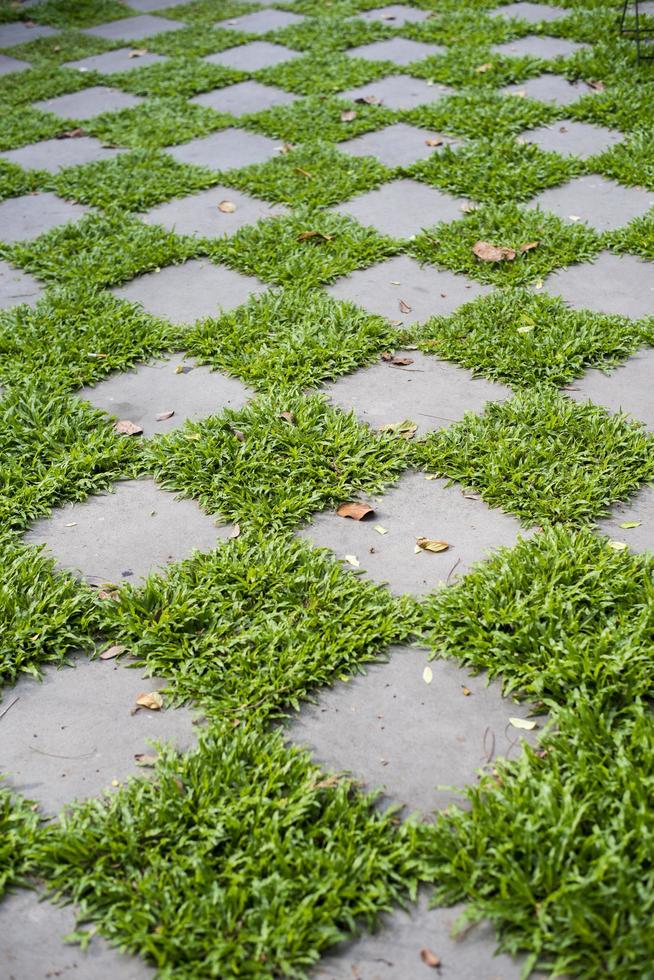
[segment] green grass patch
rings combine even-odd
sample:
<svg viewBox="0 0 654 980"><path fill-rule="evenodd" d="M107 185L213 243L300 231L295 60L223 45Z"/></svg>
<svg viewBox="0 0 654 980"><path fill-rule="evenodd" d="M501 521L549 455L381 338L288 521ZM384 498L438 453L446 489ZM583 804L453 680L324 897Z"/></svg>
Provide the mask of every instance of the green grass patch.
<svg viewBox="0 0 654 980"><path fill-rule="evenodd" d="M350 139L365 132L378 129L395 121L396 113L377 105L357 104L355 119L342 119L344 112L351 112L351 105L348 101L335 97L311 96L288 105L282 105L254 114L250 114L245 121L246 125L271 137L293 143L311 142L317 139L337 142Z"/></svg>
<svg viewBox="0 0 654 980"><path fill-rule="evenodd" d="M10 887L20 885L31 868L30 849L39 828L40 818L28 802L14 796L0 784L0 899Z"/></svg>
<svg viewBox="0 0 654 980"><path fill-rule="evenodd" d="M527 129L535 128L559 117L561 110L530 99L504 95L492 90L473 89L445 97L434 103L418 107L405 113L405 120L423 127L475 139L494 140L516 135Z"/></svg>
<svg viewBox="0 0 654 980"><path fill-rule="evenodd" d="M157 149L186 142L194 138L207 135L233 123L232 117L203 106L190 103L183 98L171 96L166 98L150 99L138 106L117 112L104 113L85 124L85 129L105 142L137 149Z"/></svg>

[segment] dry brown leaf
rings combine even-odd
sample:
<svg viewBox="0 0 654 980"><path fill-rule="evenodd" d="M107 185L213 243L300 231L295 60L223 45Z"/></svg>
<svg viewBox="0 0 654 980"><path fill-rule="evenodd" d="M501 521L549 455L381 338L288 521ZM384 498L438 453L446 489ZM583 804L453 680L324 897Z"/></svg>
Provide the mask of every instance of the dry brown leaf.
<svg viewBox="0 0 654 980"><path fill-rule="evenodd" d="M236 205L231 201L227 200L222 200L217 206L218 210L224 213L234 213L236 209Z"/></svg>
<svg viewBox="0 0 654 980"><path fill-rule="evenodd" d="M392 423L388 423L379 427L378 432L395 432L405 439L411 439L416 434L418 426L412 421L407 419L400 422Z"/></svg>
<svg viewBox="0 0 654 980"><path fill-rule="evenodd" d="M317 230L308 230L300 233L297 237L297 242L303 242L312 239L319 238L324 241L331 241L334 236L328 234Z"/></svg>
<svg viewBox="0 0 654 980"><path fill-rule="evenodd" d="M280 148L280 152L284 154L286 154L292 151L293 149L293 145L289 143L284 143Z"/></svg>
<svg viewBox="0 0 654 980"><path fill-rule="evenodd" d="M280 419L285 421L292 425L296 425L296 420L293 412L287 411L280 413Z"/></svg>
<svg viewBox="0 0 654 980"><path fill-rule="evenodd" d="M79 138L86 135L85 131L79 127L69 130L63 131L56 135L56 139L60 140L74 138Z"/></svg>
<svg viewBox="0 0 654 980"><path fill-rule="evenodd" d="M417 545L421 550L437 553L448 550L450 546L449 543L443 540L434 539L430 539L423 537L419 537L416 539Z"/></svg>
<svg viewBox="0 0 654 980"><path fill-rule="evenodd" d="M511 260L515 259L516 253L512 248L501 246L496 246L488 242L481 241L477 241L472 249L473 253L482 261L494 263L495 262Z"/></svg>
<svg viewBox="0 0 654 980"><path fill-rule="evenodd" d="M399 308L402 313L406 314L411 312L412 308L407 302L400 298L399 304Z"/></svg>
<svg viewBox="0 0 654 980"><path fill-rule="evenodd" d="M354 110L346 110L341 113L340 118L341 122L351 122L357 117L358 113Z"/></svg>
<svg viewBox="0 0 654 980"><path fill-rule="evenodd" d="M154 691L150 692L144 692L139 694L136 699L136 707L143 707L153 711L159 711L163 706L163 699L161 695L158 691Z"/></svg>
<svg viewBox="0 0 654 980"><path fill-rule="evenodd" d="M374 508L370 505L364 502L358 502L354 501L344 503L339 506L336 511L337 515L344 518L348 518L359 521L374 514Z"/></svg>
<svg viewBox="0 0 654 980"><path fill-rule="evenodd" d="M115 423L114 429L117 433L132 436L143 434L143 428L129 420L120 420Z"/></svg>
<svg viewBox="0 0 654 980"><path fill-rule="evenodd" d="M380 105L383 101L378 97L373 94L369 95L358 97L353 101L360 104L375 105Z"/></svg>
<svg viewBox="0 0 654 980"><path fill-rule="evenodd" d="M240 430L233 428L232 431L234 435L237 439L240 442L244 443L246 438L244 433Z"/></svg>
<svg viewBox="0 0 654 980"><path fill-rule="evenodd" d="M164 421L169 419L174 416L175 413L174 410L169 410L160 413L156 415L155 420L158 421Z"/></svg>
<svg viewBox="0 0 654 980"><path fill-rule="evenodd" d="M605 87L603 82L599 80L589 80L587 83L593 90L598 91L604 91Z"/></svg>
<svg viewBox="0 0 654 980"><path fill-rule="evenodd" d="M429 967L434 968L439 968L441 964L440 958L430 949L427 947L423 947L420 951L421 960Z"/></svg>
<svg viewBox="0 0 654 980"><path fill-rule="evenodd" d="M109 660L119 656L123 654L128 648L124 645L112 645L103 651L100 655L100 660Z"/></svg>
<svg viewBox="0 0 654 980"><path fill-rule="evenodd" d="M109 600L116 600L118 597L118 591L109 591L104 589L100 589L97 594L97 598L102 601Z"/></svg>
<svg viewBox="0 0 654 980"><path fill-rule="evenodd" d="M146 754L142 753L134 754L134 758L138 766L143 767L151 767L155 766L158 757L154 755Z"/></svg>
<svg viewBox="0 0 654 980"><path fill-rule="evenodd" d="M436 137L434 138L430 138L425 140L425 144L429 147L436 147L442 145L444 141L442 137Z"/></svg>
<svg viewBox="0 0 654 980"><path fill-rule="evenodd" d="M142 48L140 49L135 49L131 50L128 56L130 58L137 58L142 56L148 53L148 49Z"/></svg>
<svg viewBox="0 0 654 980"><path fill-rule="evenodd" d="M394 355L390 352L386 351L381 354L381 359L384 361L389 362L393 360Z"/></svg>
<svg viewBox="0 0 654 980"><path fill-rule="evenodd" d="M294 169L296 173L300 174L306 178L312 178L313 176L312 174L304 169L299 167L295 167Z"/></svg>
<svg viewBox="0 0 654 980"><path fill-rule="evenodd" d="M466 685L462 685L462 691L463 695L467 697L471 695L471 691Z"/></svg>
<svg viewBox="0 0 654 980"><path fill-rule="evenodd" d="M412 358L404 356L396 356L391 359L390 364L397 366L406 366L410 365L415 362Z"/></svg>
<svg viewBox="0 0 654 980"><path fill-rule="evenodd" d="M519 249L520 254L524 254L535 249L540 245L539 241L530 241L532 242L527 242L521 245Z"/></svg>
<svg viewBox="0 0 654 980"><path fill-rule="evenodd" d="M485 63L475 68L475 72L480 74L488 71L493 68L493 63Z"/></svg>
<svg viewBox="0 0 654 980"><path fill-rule="evenodd" d="M328 789L338 785L339 780L339 776L337 774L333 774L311 785L310 788L312 790L324 789Z"/></svg>

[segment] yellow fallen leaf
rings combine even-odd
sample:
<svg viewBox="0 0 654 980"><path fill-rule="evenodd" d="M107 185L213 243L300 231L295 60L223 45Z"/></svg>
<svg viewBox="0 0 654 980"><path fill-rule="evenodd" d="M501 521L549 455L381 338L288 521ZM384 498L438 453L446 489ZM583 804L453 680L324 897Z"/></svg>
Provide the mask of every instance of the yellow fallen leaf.
<svg viewBox="0 0 654 980"><path fill-rule="evenodd" d="M509 718L509 722L514 728L530 731L537 727L537 722L532 720L524 719L516 717L511 717L513 718Z"/></svg>
<svg viewBox="0 0 654 980"><path fill-rule="evenodd" d="M638 527L642 525L642 521L626 521L619 524L620 528L625 529L632 529Z"/></svg>
<svg viewBox="0 0 654 980"><path fill-rule="evenodd" d="M433 539L429 539L424 537L420 537L416 539L417 541L417 545L420 549L434 553L442 552L448 550L450 546L449 543L443 540Z"/></svg>
<svg viewBox="0 0 654 980"><path fill-rule="evenodd" d="M161 695L157 690L152 692L144 692L138 695L136 699L136 705L154 711L160 710L163 706L163 699Z"/></svg>
<svg viewBox="0 0 654 980"><path fill-rule="evenodd" d="M360 563L355 555L344 555L344 559L347 563L356 568L360 567Z"/></svg>
<svg viewBox="0 0 654 980"><path fill-rule="evenodd" d="M433 673L431 667L426 666L423 671L422 677L424 682L427 684L431 683L433 679Z"/></svg>
<svg viewBox="0 0 654 980"><path fill-rule="evenodd" d="M609 540L607 545L611 548L616 551L622 551L627 549L628 545L624 542L616 540Z"/></svg>

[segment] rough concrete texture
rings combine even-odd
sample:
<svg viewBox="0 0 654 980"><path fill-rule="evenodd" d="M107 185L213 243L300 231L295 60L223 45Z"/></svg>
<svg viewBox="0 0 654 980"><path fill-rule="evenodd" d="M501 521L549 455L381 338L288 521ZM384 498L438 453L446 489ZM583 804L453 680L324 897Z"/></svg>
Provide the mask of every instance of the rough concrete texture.
<svg viewBox="0 0 654 980"><path fill-rule="evenodd" d="M303 22L305 16L284 10L270 9L272 10L261 10L217 22L214 27L255 34L264 34L268 32Z"/></svg>
<svg viewBox="0 0 654 980"><path fill-rule="evenodd" d="M0 24L0 48L7 48L28 43L37 39L54 35L58 32L51 27L33 23L19 22Z"/></svg>
<svg viewBox="0 0 654 980"><path fill-rule="evenodd" d="M301 52L290 49L281 45L263 41L255 41L248 44L242 45L207 56L204 60L210 63L245 71L252 72L286 62L302 56Z"/></svg>
<svg viewBox="0 0 654 980"><path fill-rule="evenodd" d="M0 204L0 238L5 242L20 242L33 239L59 225L76 221L89 211L88 207L66 201L49 192L41 192L7 199Z"/></svg>
<svg viewBox="0 0 654 980"><path fill-rule="evenodd" d="M477 562L486 558L490 551L501 546L514 547L521 530L518 520L500 510L490 508L476 494L465 492L458 484L448 487L445 479L428 479L424 472L406 472L392 489L368 500L376 513L361 521L341 517L335 511L325 511L314 516L312 523L299 532L317 546L330 548L338 558L345 561L345 567L358 567L378 583L387 583L392 592L422 594L455 582ZM417 548L417 538L447 542L449 549L436 553ZM344 557L355 558L357 565Z"/></svg>
<svg viewBox="0 0 654 980"><path fill-rule="evenodd" d="M263 293L268 288L254 278L239 273L205 260L193 260L143 275L120 287L115 288L111 291L120 298L141 304L146 311L175 323L192 323L200 319L218 315L222 311L228 311L246 302L251 295Z"/></svg>
<svg viewBox="0 0 654 980"><path fill-rule="evenodd" d="M389 662L367 666L367 674L354 676L320 692L315 703L304 705L288 726L288 738L295 743L310 748L314 758L324 769L351 772L368 791L382 790L385 802L405 805L408 811L427 815L452 804L467 805L462 790L475 781L480 771L490 771L497 757L516 758L525 732L510 725L510 717L529 718L530 707L502 697L499 681L488 684L485 675L473 677L453 660L430 660L427 650L407 647L391 647Z"/></svg>
<svg viewBox="0 0 654 980"><path fill-rule="evenodd" d="M163 33L182 29L186 26L182 21L146 14L123 18L82 30L84 34L112 41L132 41Z"/></svg>
<svg viewBox="0 0 654 980"><path fill-rule="evenodd" d="M29 170L42 170L51 173L56 173L65 168L112 158L125 151L124 149L106 147L100 140L89 136L77 137L79 138L61 139L54 138L0 153L0 158Z"/></svg>
<svg viewBox="0 0 654 980"><path fill-rule="evenodd" d="M228 113L238 118L247 114L261 111L275 106L291 104L296 101L298 97L281 89L249 80L201 94L192 98L189 102L210 108L218 112Z"/></svg>
<svg viewBox="0 0 654 980"><path fill-rule="evenodd" d="M19 72L31 68L31 64L23 60L18 59L5 55L0 54L0 76L14 72Z"/></svg>
<svg viewBox="0 0 654 980"><path fill-rule="evenodd" d="M504 94L528 98L543 102L564 106L570 105L583 96L589 94L596 94L596 90L582 80L570 81L562 76L550 73L545 73L539 76L508 86L501 90Z"/></svg>
<svg viewBox="0 0 654 980"><path fill-rule="evenodd" d="M410 419L417 425L419 435L449 426L462 419L466 411L481 413L487 401L502 401L512 396L511 390L503 385L474 377L471 372L455 364L415 350L397 351L396 357L411 359L412 363L405 365L395 365L390 361L383 360L345 376L325 388L332 401L345 411L353 411L361 421L376 429L383 425Z"/></svg>
<svg viewBox="0 0 654 980"><path fill-rule="evenodd" d="M632 255L617 255L602 251L592 263L582 263L569 266L549 276L544 282L544 288L551 294L561 296L571 307L638 318L652 315L654 311L654 265Z"/></svg>
<svg viewBox="0 0 654 980"><path fill-rule="evenodd" d="M355 197L332 208L339 213L351 216L365 226L372 226L383 234L399 238L408 238L417 234L421 229L429 227L441 221L452 221L461 217L463 201L433 187L408 179L399 179L383 185L378 189Z"/></svg>
<svg viewBox="0 0 654 980"><path fill-rule="evenodd" d="M155 973L144 961L121 953L95 933L84 951L77 945L64 944L64 937L75 931L76 919L74 906L58 907L44 900L42 895L30 890L20 890L8 894L0 903L0 976L5 980L50 980L54 978L75 978L79 980L153 980Z"/></svg>
<svg viewBox="0 0 654 980"><path fill-rule="evenodd" d="M133 370L116 372L95 386L81 389L77 396L118 419L128 419L142 427L145 438L158 434L164 434L179 427L187 420L196 421L208 416L218 414L228 407L237 410L244 406L253 393L238 380L204 366L196 366L192 360L185 362L183 353L177 353L166 359L149 364L142 364ZM157 420L157 416L174 410L172 418ZM185 367L185 372L176 372L179 366Z"/></svg>
<svg viewBox="0 0 654 980"><path fill-rule="evenodd" d="M404 123L397 123L379 130L370 132L338 144L338 150L357 157L371 156L376 158L383 164L389 167L407 166L415 162L429 158L433 154L439 152L447 145L457 145L460 141L456 139L427 131Z"/></svg>
<svg viewBox="0 0 654 980"><path fill-rule="evenodd" d="M381 23L391 27L400 27L406 24L422 22L430 17L430 10L421 10L401 4L391 4L386 6L356 13L357 18L370 23Z"/></svg>
<svg viewBox="0 0 654 980"><path fill-rule="evenodd" d="M423 266L404 254L368 268L357 270L328 287L328 291L335 299L348 300L369 311L386 317L395 324L404 326L422 322L434 315L448 315L465 303L491 292L491 287L474 282L454 273L429 266Z"/></svg>
<svg viewBox="0 0 654 980"><path fill-rule="evenodd" d="M96 71L101 74L108 75L141 69L167 60L164 56L149 52L135 56L132 48L123 48L104 53L75 60L65 63L62 67L76 69L83 72L88 71Z"/></svg>
<svg viewBox="0 0 654 980"><path fill-rule="evenodd" d="M442 46L399 37L375 42L346 50L346 54L351 57L375 61L387 61L403 66L423 60L428 57L436 56L446 53L447 49Z"/></svg>
<svg viewBox="0 0 654 980"><path fill-rule="evenodd" d="M79 119L83 121L104 113L132 108L142 103L144 99L118 89L98 85L69 94L34 102L32 106L65 118Z"/></svg>
<svg viewBox="0 0 654 980"><path fill-rule="evenodd" d="M545 190L530 202L530 206L537 206L556 215L563 220L572 223L583 221L598 231L611 231L622 227L634 219L643 216L654 204L654 194L640 187L628 187L601 176L593 174L572 179L569 183Z"/></svg>
<svg viewBox="0 0 654 980"><path fill-rule="evenodd" d="M519 138L522 142L533 144L545 151L555 152L565 157L573 157L584 160L610 149L624 139L624 134L601 126L583 122L566 120L555 122L533 130L525 131Z"/></svg>
<svg viewBox="0 0 654 980"><path fill-rule="evenodd" d="M264 162L269 159L279 150L281 143L260 135L235 128L229 128L207 136L197 138L186 143L166 148L166 152L182 163L208 167L215 170L227 170Z"/></svg>
<svg viewBox="0 0 654 980"><path fill-rule="evenodd" d="M59 568L66 569L95 585L143 579L151 572L164 570L167 564L184 559L194 551L208 551L215 548L220 540L230 537L231 527L227 525L218 526L213 518L202 512L195 501L176 497L173 493L163 490L150 478L117 482L113 487L113 492L95 495L82 502L65 504L55 509L50 516L36 521L24 536L27 544L45 544L47 552L53 555Z"/></svg>
<svg viewBox="0 0 654 980"><path fill-rule="evenodd" d="M588 45L565 39L539 35L529 35L519 39L506 42L492 46L491 51L496 54L507 57L518 57L529 56L546 60L551 60L561 57L567 57L578 51L587 49Z"/></svg>
<svg viewBox="0 0 654 980"><path fill-rule="evenodd" d="M6 309L23 303L33 307L43 294L44 288L38 281L28 274L16 268L0 258L0 309Z"/></svg>
<svg viewBox="0 0 654 980"><path fill-rule="evenodd" d="M610 516L598 522L598 529L611 540L624 543L634 552L654 552L654 487L649 486L641 488L628 502L613 505ZM624 523L638 525L634 527L620 527Z"/></svg>
<svg viewBox="0 0 654 980"><path fill-rule="evenodd" d="M573 399L580 402L590 401L597 405L601 405L611 412L623 412L644 424L654 434L654 348L649 347L633 354L625 363L612 369L609 374L597 369L588 369L582 378L574 382L570 387L574 389L565 392Z"/></svg>
<svg viewBox="0 0 654 980"><path fill-rule="evenodd" d="M130 669L124 661L79 658L71 666L61 668L45 667L41 683L33 677L25 676L7 693L5 701L12 706L0 722L0 769L6 777L7 785L38 803L45 813L55 815L67 804L99 794L132 776L147 776L149 769L138 766L135 755L156 755L156 750L148 744L149 740L170 742L183 751L191 747L195 740L194 714L187 708L164 707L160 710L135 709L137 696L164 688L166 680L145 676L142 670Z"/></svg>
<svg viewBox="0 0 654 980"><path fill-rule="evenodd" d="M394 75L385 77L339 94L341 98L355 102L360 99L367 100L375 100L379 104L394 110L408 110L424 104L435 102L451 94L454 90L444 85L436 84L406 75Z"/></svg>
<svg viewBox="0 0 654 980"><path fill-rule="evenodd" d="M147 224L160 225L181 235L192 235L202 237L217 237L230 236L246 225L254 224L261 219L286 214L288 209L281 205L271 205L234 189L222 186L215 186L183 198L174 199L158 206L140 217ZM234 205L235 210L224 212L219 207L220 203Z"/></svg>
<svg viewBox="0 0 654 980"><path fill-rule="evenodd" d="M492 17L499 17L503 19L517 19L532 24L557 21L568 16L569 11L563 8L549 6L540 3L524 2L514 2L489 11L488 15Z"/></svg>

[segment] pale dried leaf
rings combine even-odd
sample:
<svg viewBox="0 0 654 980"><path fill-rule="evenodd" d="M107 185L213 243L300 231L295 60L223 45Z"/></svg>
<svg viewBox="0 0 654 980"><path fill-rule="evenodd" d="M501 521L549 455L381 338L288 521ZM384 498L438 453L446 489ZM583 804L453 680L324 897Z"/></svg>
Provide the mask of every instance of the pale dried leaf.
<svg viewBox="0 0 654 980"><path fill-rule="evenodd" d="M423 680L426 684L430 684L433 679L433 672L430 666L425 666L422 676Z"/></svg>
<svg viewBox="0 0 654 980"><path fill-rule="evenodd" d="M309 230L300 233L297 237L297 242L303 242L309 240L318 238L324 241L331 241L334 236L317 230Z"/></svg>
<svg viewBox="0 0 654 980"><path fill-rule="evenodd" d="M522 244L519 248L520 254L524 254L535 249L539 246L540 242L538 241L532 241Z"/></svg>
<svg viewBox="0 0 654 980"><path fill-rule="evenodd" d="M100 660L109 660L119 656L123 654L128 648L124 645L112 645L104 650L100 655Z"/></svg>
<svg viewBox="0 0 654 980"><path fill-rule="evenodd" d="M429 539L425 537L419 537L415 540L417 541L417 546L422 550L434 553L442 552L448 550L450 547L449 543L443 540L435 539Z"/></svg>
<svg viewBox="0 0 654 980"><path fill-rule="evenodd" d="M360 563L358 559L355 555L344 555L344 559L347 563L356 568L360 568Z"/></svg>
<svg viewBox="0 0 654 980"><path fill-rule="evenodd" d="M157 761L158 756L142 753L134 754L134 758L138 766L143 767L154 767Z"/></svg>
<svg viewBox="0 0 654 980"><path fill-rule="evenodd" d="M411 420L406 419L400 422L392 423L388 423L379 427L379 432L395 432L403 438L406 439L410 439L414 437L417 431L418 425Z"/></svg>
<svg viewBox="0 0 654 980"><path fill-rule="evenodd" d="M625 529L632 529L638 527L642 525L642 521L625 521L619 524L620 528Z"/></svg>
<svg viewBox="0 0 654 980"><path fill-rule="evenodd" d="M161 695L158 691L140 693L136 699L136 705L154 711L160 710L163 706L163 699Z"/></svg>
<svg viewBox="0 0 654 980"><path fill-rule="evenodd" d="M296 425L296 420L294 414L289 411L285 411L280 414L279 418L285 421L292 425Z"/></svg>
<svg viewBox="0 0 654 980"><path fill-rule="evenodd" d="M627 549L628 545L624 542L616 540L610 540L607 542L609 547L616 551L622 551Z"/></svg>
<svg viewBox="0 0 654 980"><path fill-rule="evenodd" d="M354 110L346 110L341 113L340 118L341 122L350 122L357 118L358 113Z"/></svg>
<svg viewBox="0 0 654 980"><path fill-rule="evenodd" d="M444 139L441 137L434 137L425 140L425 144L429 147L438 147L444 143Z"/></svg>
<svg viewBox="0 0 654 980"><path fill-rule="evenodd" d="M144 48L139 49L134 49L130 51L128 57L131 58L137 58L142 56L148 53L148 49Z"/></svg>
<svg viewBox="0 0 654 980"><path fill-rule="evenodd" d="M229 535L229 539L234 539L239 537L241 533L240 525L235 524L231 531Z"/></svg>
<svg viewBox="0 0 654 980"><path fill-rule="evenodd" d="M224 213L234 213L236 209L236 205L231 201L227 200L222 200L217 206L218 210Z"/></svg>
<svg viewBox="0 0 654 980"><path fill-rule="evenodd" d="M423 947L420 951L421 960L429 967L434 968L439 968L441 964L439 957L430 949L427 947Z"/></svg>
<svg viewBox="0 0 654 980"><path fill-rule="evenodd" d="M399 304L399 308L401 313L406 314L412 312L412 308L407 302L400 298Z"/></svg>
<svg viewBox="0 0 654 980"><path fill-rule="evenodd" d="M337 515L344 518L348 518L359 521L374 514L374 508L370 505L364 502L351 501L340 504L336 511Z"/></svg>
<svg viewBox="0 0 654 980"><path fill-rule="evenodd" d="M169 419L174 416L175 413L174 410L169 410L160 413L156 415L155 420L159 422L160 421L164 421Z"/></svg>
<svg viewBox="0 0 654 980"><path fill-rule="evenodd" d="M381 535L384 535L388 533L387 529L380 525L376 525L375 527L374 525L374 530Z"/></svg>
<svg viewBox="0 0 654 980"><path fill-rule="evenodd" d="M496 246L488 242L481 241L477 241L473 247L472 250L476 257L485 262L493 263L503 261L510 261L515 259L516 254L514 249L502 246Z"/></svg>
<svg viewBox="0 0 654 980"><path fill-rule="evenodd" d="M493 63L485 63L475 68L475 72L480 74L488 71L493 68Z"/></svg>
<svg viewBox="0 0 654 980"><path fill-rule="evenodd" d="M143 428L129 420L120 420L115 423L114 429L117 433L132 436L143 434Z"/></svg>
<svg viewBox="0 0 654 980"><path fill-rule="evenodd" d="M509 722L514 728L522 730L531 731L537 728L537 722L532 720L513 717L509 718Z"/></svg>

